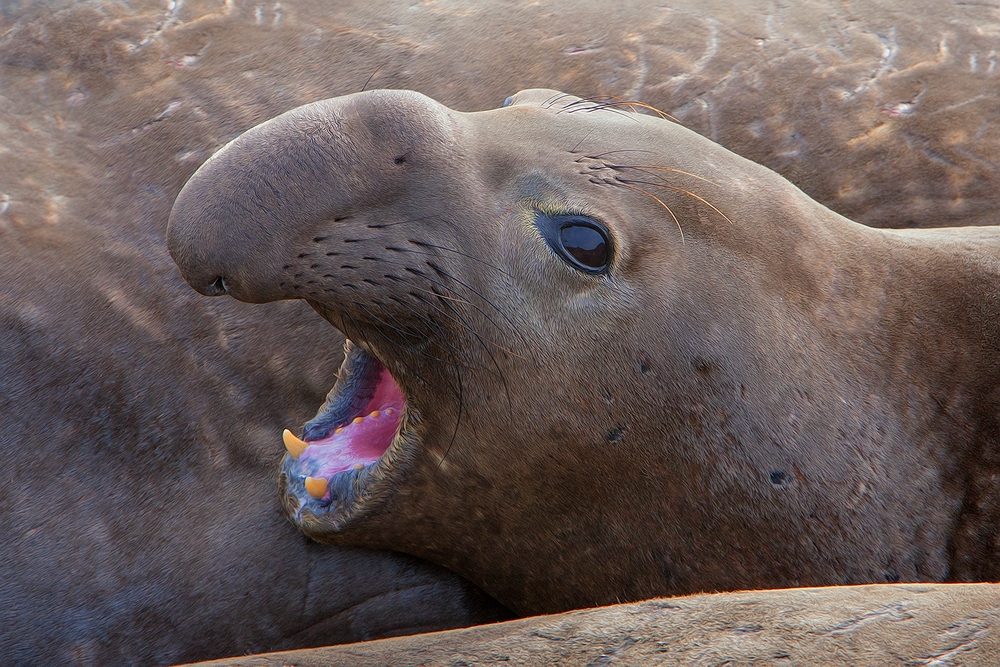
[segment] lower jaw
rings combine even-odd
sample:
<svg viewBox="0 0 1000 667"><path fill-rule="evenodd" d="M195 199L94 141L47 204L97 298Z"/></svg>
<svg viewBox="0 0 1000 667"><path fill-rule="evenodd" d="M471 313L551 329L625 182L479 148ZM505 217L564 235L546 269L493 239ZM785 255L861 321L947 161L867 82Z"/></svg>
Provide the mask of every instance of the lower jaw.
<svg viewBox="0 0 1000 667"><path fill-rule="evenodd" d="M416 411L400 393L403 403L395 402L390 391L382 391L382 379L376 386L370 402L361 408L363 414L355 419L345 418L339 403L357 403L350 393L351 376L358 363L378 362L376 371L390 377L379 361L348 341L345 359L338 382L319 415L306 425L304 437L311 432L316 439L299 443L310 447L293 454L291 448L283 461L279 479L279 490L282 506L289 519L306 534L318 539L341 532L350 521L357 519L391 491L390 480L398 475L400 467L406 467L411 458L408 452L415 452L415 426L420 422ZM387 395L393 409L399 410L398 423L389 443L379 455L378 449L355 448L353 439L343 446L352 450L344 465L329 461L342 453L335 451L332 457L312 453L323 450L334 437L330 425L343 423L346 428L351 428L350 423L364 421L368 411L381 394ZM324 483L323 493L308 484L318 478ZM340 417L332 422L328 418L339 413ZM328 424L317 430L317 422ZM399 392L395 380L391 378L392 385ZM378 420L379 411L371 412ZM357 460L350 458L358 453Z"/></svg>
<svg viewBox="0 0 1000 667"><path fill-rule="evenodd" d="M354 469L335 474L328 481L328 497L318 499L314 498L307 492L303 475L291 470L287 456L279 477L279 491L286 514L293 523L301 527L306 524L322 523L327 529L340 530L347 521L358 513L362 506L369 468Z"/></svg>
<svg viewBox="0 0 1000 667"><path fill-rule="evenodd" d="M374 539L366 540L351 530L362 524L367 525L392 498L399 479L405 478L412 473L417 447L413 430L419 418L415 410L408 410L406 419L408 427L395 437L388 450L375 462L363 468L344 471L333 476L329 482L329 499L315 499L307 492L301 475L291 469L292 457L286 456L279 474L279 496L283 511L291 522L308 537L323 542L382 548Z"/></svg>

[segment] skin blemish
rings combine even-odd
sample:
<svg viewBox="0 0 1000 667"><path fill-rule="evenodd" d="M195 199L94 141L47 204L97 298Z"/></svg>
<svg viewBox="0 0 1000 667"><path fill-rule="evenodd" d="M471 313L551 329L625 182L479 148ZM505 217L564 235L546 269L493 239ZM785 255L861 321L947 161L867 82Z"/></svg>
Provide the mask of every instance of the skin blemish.
<svg viewBox="0 0 1000 667"><path fill-rule="evenodd" d="M606 441L611 442L619 442L624 438L624 434L627 429L627 424L622 423L609 430L605 436Z"/></svg>

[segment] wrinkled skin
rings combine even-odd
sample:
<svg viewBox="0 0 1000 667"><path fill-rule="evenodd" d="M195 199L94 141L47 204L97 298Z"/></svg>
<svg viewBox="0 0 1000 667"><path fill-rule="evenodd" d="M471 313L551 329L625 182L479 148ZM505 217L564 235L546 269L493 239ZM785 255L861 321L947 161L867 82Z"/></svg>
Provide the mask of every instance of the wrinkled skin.
<svg viewBox="0 0 1000 667"><path fill-rule="evenodd" d="M854 223L815 202L779 175L734 154L673 122L543 89L518 93L509 107L476 113L458 113L416 92L371 91L307 105L260 125L216 153L186 184L171 213L167 244L185 279L198 291L254 303L301 298L389 369L409 400L400 434L351 494L328 504L295 490L293 462L286 459L282 488L286 511L307 535L332 543L396 549L445 564L521 614L700 591L902 581L994 580L1000 576L1000 453L1000 227L881 231ZM595 275L573 269L542 236L544 218L570 213L604 227L613 251L607 272Z"/></svg>
<svg viewBox="0 0 1000 667"><path fill-rule="evenodd" d="M457 581L410 559L322 549L299 539L273 506L273 476L280 454L279 431L310 416L334 377L341 339L303 307L250 308L198 300L177 277L162 244L167 212L182 184L206 157L243 130L296 106L368 87L411 87L463 111L491 107L521 87L552 86L585 95L615 95L642 100L672 113L688 126L784 174L826 204L869 224L927 226L992 221L998 204L995 76L989 55L996 10L988 6L921 1L900 12L891 4L809 1L787 6L763 2L596 2L438 4L434 3L286 0L279 5L209 0L113 2L5 2L0 8L0 288L2 322L0 459L9 476L0 486L0 655L20 663L146 664L362 638L489 620L497 612Z"/></svg>

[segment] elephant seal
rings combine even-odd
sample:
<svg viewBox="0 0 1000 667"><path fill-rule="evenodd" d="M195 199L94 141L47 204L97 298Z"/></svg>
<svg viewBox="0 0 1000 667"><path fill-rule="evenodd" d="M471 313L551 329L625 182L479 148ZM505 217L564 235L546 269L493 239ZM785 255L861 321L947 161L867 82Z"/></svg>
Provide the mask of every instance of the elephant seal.
<svg viewBox="0 0 1000 667"><path fill-rule="evenodd" d="M356 667L401 664L426 666L515 664L527 667L616 663L638 666L790 665L847 666L958 665L993 667L1000 650L1000 584L897 584L708 594L656 600L512 621L491 626L327 648L240 657L203 663L203 667Z"/></svg>
<svg viewBox="0 0 1000 667"><path fill-rule="evenodd" d="M1000 578L1000 427L1000 227L880 231L853 222L816 203L788 181L679 125L618 102L586 100L548 89L519 92L502 109L460 114L414 91L372 91L305 105L248 131L210 158L185 185L171 211L167 237L170 254L195 290L253 303L302 298L351 341L340 376L316 417L285 440L289 452L279 481L285 512L305 533L323 542L400 550L445 565L479 585L518 613L531 614L692 592L894 581L990 580Z"/></svg>
<svg viewBox="0 0 1000 667"><path fill-rule="evenodd" d="M186 179L211 153L249 127L302 104L371 87L416 89L460 110L491 107L509 91L545 85L586 95L634 97L666 110L696 131L778 171L825 204L872 226L922 226L996 221L1000 176L994 158L1000 151L995 59L996 8L985 4L914 0L903 14L878 2L681 0L436 3L299 0L266 3L141 0L17 0L0 5L0 328L5 343L0 350L0 459L9 476L0 490L0 654L16 663L153 664L364 638L492 620L505 613L438 568L406 558L345 549L318 549L300 540L271 504L275 432L302 420L332 381L342 339L298 304L252 309L194 299L167 257L163 235L170 206ZM240 512L205 517L205 508L238 506Z"/></svg>

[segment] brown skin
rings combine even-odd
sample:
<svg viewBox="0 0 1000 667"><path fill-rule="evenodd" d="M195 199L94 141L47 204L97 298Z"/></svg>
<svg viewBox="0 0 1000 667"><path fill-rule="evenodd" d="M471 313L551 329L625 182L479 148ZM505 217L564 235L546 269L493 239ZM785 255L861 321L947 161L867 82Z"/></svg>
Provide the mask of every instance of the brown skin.
<svg viewBox="0 0 1000 667"><path fill-rule="evenodd" d="M169 59L185 52L176 42L180 27L167 39L130 52L161 21L164 3L156 1L147 15L130 16L120 3L101 13L85 3L34 18L21 7L11 15L25 23L16 29L0 14L0 416L0 661L5 665L161 665L252 652L323 645L462 626L510 617L508 612L473 586L442 568L401 554L319 546L298 533L283 515L275 499L274 474L281 460L280 429L308 418L335 378L344 339L302 304L288 303L262 309L198 296L183 282L166 252L164 233L170 206L185 180L220 142L284 108L271 102L234 102L233 87L240 70L220 79L171 66ZM176 99L182 103L164 118L156 119ZM275 318L291 324L276 329Z"/></svg>
<svg viewBox="0 0 1000 667"><path fill-rule="evenodd" d="M680 119L685 125L741 155L778 171L824 205L857 221L874 226L941 226L997 223L1000 206L1000 112L994 51L1000 19L991 4L956 0L908 0L904 9L878 0L797 0L791 4L764 0L562 0L446 5L395 0L287 0L278 11L263 3L187 0L173 13L159 0L135 0L126 4L93 0L25 2L1 18L0 62L44 80L45 113L34 114L32 126L89 116L117 142L107 149L128 154L120 133L145 127L140 136L162 135L177 127L196 128L212 140L204 153L197 143L152 164L171 171L182 157L192 168L241 131L299 105L372 87L417 90L463 112L492 107L517 90L546 86L584 96L613 95L650 104ZM103 121L127 115L131 125L121 129ZM169 115L152 123L170 102L180 102ZM107 104L115 113L100 117L95 107ZM50 6L69 8L53 15Z"/></svg>
<svg viewBox="0 0 1000 667"><path fill-rule="evenodd" d="M240 657L206 663L203 667L357 667L391 665L447 666L512 664L527 667L616 664L644 667L705 667L723 665L769 666L790 665L889 667L958 664L968 667L994 667L1000 654L1000 584L910 584L728 593L656 600L526 619L490 626L328 648Z"/></svg>
<svg viewBox="0 0 1000 667"><path fill-rule="evenodd" d="M146 664L369 637L473 622L494 617L458 579L407 558L317 548L298 538L273 505L273 471L280 457L279 432L311 415L334 376L341 338L300 304L258 309L201 300L181 282L165 252L163 235L170 206L185 181L208 155L247 128L301 104L373 87L414 88L461 110L489 108L517 89L548 85L586 95L618 95L642 100L671 112L687 126L786 175L823 203L874 226L969 224L997 219L1000 171L990 167L1000 148L995 74L989 72L997 17L989 5L918 0L899 12L879 3L803 0L792 5L731 0L486 2L461 6L393 0L285 0L281 3L64 0L22 1L0 8L0 284L6 300L0 303L1 468L11 473L0 489L0 535L11 536L0 550L0 655L31 664L69 661ZM175 480L169 491L149 491L161 479ZM203 508L238 507L239 517ZM926 89L911 111L896 112ZM206 532L229 536L208 546Z"/></svg>
<svg viewBox="0 0 1000 667"><path fill-rule="evenodd" d="M996 527L1000 521L998 447L1000 228L878 231L852 222L814 202L784 179L669 121L614 109L592 109L554 91L526 91L508 108L464 115L411 91L375 91L321 102L285 114L246 133L208 161L184 188L171 213L168 247L187 281L202 293L217 294L220 276L230 296L253 303L300 297L390 369L410 401L401 434L351 502L320 508L307 497L284 495L286 510L306 533L321 541L402 550L440 563L470 578L519 613L537 613L697 591L896 581L990 580L1000 577ZM545 245L535 224L537 212L586 214L608 227L615 250L609 274L595 277L572 269Z"/></svg>

